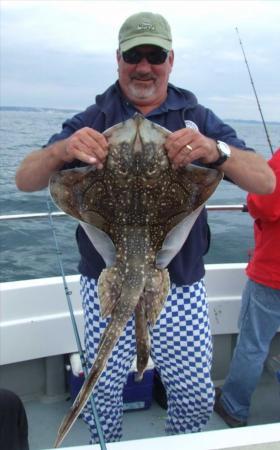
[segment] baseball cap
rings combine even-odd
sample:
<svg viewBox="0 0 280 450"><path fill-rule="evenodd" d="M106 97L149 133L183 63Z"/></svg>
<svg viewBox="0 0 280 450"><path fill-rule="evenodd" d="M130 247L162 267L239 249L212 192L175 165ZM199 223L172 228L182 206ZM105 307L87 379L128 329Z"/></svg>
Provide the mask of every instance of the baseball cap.
<svg viewBox="0 0 280 450"><path fill-rule="evenodd" d="M170 26L162 15L149 12L140 12L127 18L121 27L119 33L119 48L122 53L134 47L141 45L153 45L158 46L169 51L172 47L172 39Z"/></svg>

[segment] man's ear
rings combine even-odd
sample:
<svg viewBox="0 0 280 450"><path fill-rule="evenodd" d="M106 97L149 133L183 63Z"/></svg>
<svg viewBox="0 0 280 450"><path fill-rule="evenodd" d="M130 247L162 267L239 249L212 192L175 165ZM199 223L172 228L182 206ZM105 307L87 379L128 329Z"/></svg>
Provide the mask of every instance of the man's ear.
<svg viewBox="0 0 280 450"><path fill-rule="evenodd" d="M116 57L118 64L121 58L121 53L119 49L117 49L116 52Z"/></svg>
<svg viewBox="0 0 280 450"><path fill-rule="evenodd" d="M174 61L174 53L173 49L171 50L170 51L168 57L170 68L170 74L171 72L173 67Z"/></svg>

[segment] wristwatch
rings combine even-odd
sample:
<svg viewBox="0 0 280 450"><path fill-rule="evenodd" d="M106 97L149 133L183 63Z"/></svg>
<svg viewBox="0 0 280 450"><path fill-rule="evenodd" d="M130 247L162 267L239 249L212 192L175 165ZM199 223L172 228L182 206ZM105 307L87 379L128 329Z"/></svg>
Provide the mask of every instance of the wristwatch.
<svg viewBox="0 0 280 450"><path fill-rule="evenodd" d="M222 141L217 140L216 144L219 155L220 155L218 159L212 163L211 162L211 166L215 167L219 166L225 162L231 155L231 150L229 146L229 145Z"/></svg>

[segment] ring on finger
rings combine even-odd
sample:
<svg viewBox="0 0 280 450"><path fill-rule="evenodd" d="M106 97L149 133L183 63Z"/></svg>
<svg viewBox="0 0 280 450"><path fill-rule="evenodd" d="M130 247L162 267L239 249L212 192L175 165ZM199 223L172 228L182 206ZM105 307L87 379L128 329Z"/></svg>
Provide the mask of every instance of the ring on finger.
<svg viewBox="0 0 280 450"><path fill-rule="evenodd" d="M187 157L190 153L191 153L193 149L191 145L187 144L187 146L186 144L183 150Z"/></svg>

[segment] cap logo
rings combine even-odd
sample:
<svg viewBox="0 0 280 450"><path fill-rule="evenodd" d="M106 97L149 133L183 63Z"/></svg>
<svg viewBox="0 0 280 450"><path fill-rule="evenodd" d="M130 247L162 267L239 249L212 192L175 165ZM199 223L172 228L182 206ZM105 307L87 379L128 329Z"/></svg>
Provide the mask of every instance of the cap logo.
<svg viewBox="0 0 280 450"><path fill-rule="evenodd" d="M137 29L137 30L146 31L155 31L155 29L154 25L151 24L147 22L142 22L144 23L138 24Z"/></svg>

